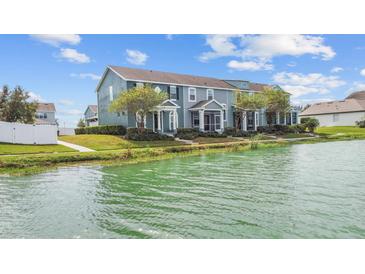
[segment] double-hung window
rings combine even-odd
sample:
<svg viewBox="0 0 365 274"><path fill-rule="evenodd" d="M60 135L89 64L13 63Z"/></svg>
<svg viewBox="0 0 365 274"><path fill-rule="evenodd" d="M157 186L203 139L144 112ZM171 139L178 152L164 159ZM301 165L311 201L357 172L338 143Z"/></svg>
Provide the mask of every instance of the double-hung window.
<svg viewBox="0 0 365 274"><path fill-rule="evenodd" d="M192 87L188 88L188 101L191 102L196 102L196 88L190 88Z"/></svg>
<svg viewBox="0 0 365 274"><path fill-rule="evenodd" d="M339 114L333 114L333 122L335 122L339 121Z"/></svg>
<svg viewBox="0 0 365 274"><path fill-rule="evenodd" d="M207 91L207 100L213 100L214 98L214 90L212 89L207 89L206 93Z"/></svg>
<svg viewBox="0 0 365 274"><path fill-rule="evenodd" d="M222 104L224 108L223 109L223 120L226 121L227 121L227 108L226 104Z"/></svg>
<svg viewBox="0 0 365 274"><path fill-rule="evenodd" d="M192 125L194 128L198 128L199 126L199 112L196 111L191 113L192 115Z"/></svg>
<svg viewBox="0 0 365 274"><path fill-rule="evenodd" d="M170 99L174 101L178 99L177 96L177 87L175 86L171 86L169 87Z"/></svg>

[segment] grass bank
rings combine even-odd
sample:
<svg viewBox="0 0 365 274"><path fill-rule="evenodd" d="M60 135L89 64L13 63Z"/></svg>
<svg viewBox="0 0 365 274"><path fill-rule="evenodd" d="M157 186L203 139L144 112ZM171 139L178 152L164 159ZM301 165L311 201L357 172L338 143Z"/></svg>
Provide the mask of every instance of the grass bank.
<svg viewBox="0 0 365 274"><path fill-rule="evenodd" d="M0 155L29 154L50 153L71 152L76 151L72 149L61 145L26 145L14 144L0 143Z"/></svg>
<svg viewBox="0 0 365 274"><path fill-rule="evenodd" d="M252 146L249 140L238 141L232 142L225 142L206 144L182 145L175 146L145 147L139 147L114 150L108 150L82 153L78 152L68 152L53 154L25 155L0 157L0 175L24 175L37 173L46 171L52 168L62 166L86 164L115 165L120 165L180 157L222 152L227 151L241 151L250 150ZM324 134L321 128L317 131L322 137L297 141L293 141L280 139L274 140L263 140L255 141L258 145L258 149L273 147L284 146L290 144L309 144L321 142L325 142L345 140L365 139L365 130L363 134L355 130L357 134L350 133L351 129L346 128L348 134L343 133L339 134L338 129L334 135L333 132Z"/></svg>

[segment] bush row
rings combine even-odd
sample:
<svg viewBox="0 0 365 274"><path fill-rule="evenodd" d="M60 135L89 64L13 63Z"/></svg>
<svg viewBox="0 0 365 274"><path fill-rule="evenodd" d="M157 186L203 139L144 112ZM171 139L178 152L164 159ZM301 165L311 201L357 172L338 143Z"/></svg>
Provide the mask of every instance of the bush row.
<svg viewBox="0 0 365 274"><path fill-rule="evenodd" d="M236 129L232 127L228 127L224 129L224 134L228 136L239 137L249 137L253 136L257 134L257 131L246 131L236 130Z"/></svg>
<svg viewBox="0 0 365 274"><path fill-rule="evenodd" d="M138 141L145 141L164 140L174 140L174 137L169 136L161 134L155 132L154 133L152 129L144 129L143 132L139 132L137 128L128 128L127 130L126 139Z"/></svg>
<svg viewBox="0 0 365 274"><path fill-rule="evenodd" d="M207 137L220 138L224 138L228 136L225 133L221 134L217 132L200 132L198 129L194 128L178 128L177 131L176 137L182 139L188 140L192 140L199 137Z"/></svg>
<svg viewBox="0 0 365 274"><path fill-rule="evenodd" d="M126 133L126 129L124 126L118 125L103 125L101 126L94 126L90 127L78 128L75 129L75 133L76 135L85 134L97 134L116 135L125 135Z"/></svg>

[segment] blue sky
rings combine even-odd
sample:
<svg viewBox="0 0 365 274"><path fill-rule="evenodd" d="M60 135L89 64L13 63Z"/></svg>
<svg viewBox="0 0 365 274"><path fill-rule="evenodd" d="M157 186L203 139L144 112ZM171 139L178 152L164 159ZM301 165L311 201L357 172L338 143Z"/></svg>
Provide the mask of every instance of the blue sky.
<svg viewBox="0 0 365 274"><path fill-rule="evenodd" d="M319 101L342 99L351 91L365 89L365 35L360 35L0 35L0 85L7 84L11 86L20 85L31 93L33 97L45 102L55 102L57 110L57 117L62 125L75 126L88 104L96 104L95 88L100 77L108 64L126 66L229 79L241 79L257 82L278 84L293 94L292 101L296 104L304 104Z"/></svg>

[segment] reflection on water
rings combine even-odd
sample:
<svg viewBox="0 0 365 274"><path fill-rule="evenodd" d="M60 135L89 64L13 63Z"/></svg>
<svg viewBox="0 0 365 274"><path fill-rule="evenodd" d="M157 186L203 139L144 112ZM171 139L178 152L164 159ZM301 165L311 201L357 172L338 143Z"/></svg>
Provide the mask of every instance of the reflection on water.
<svg viewBox="0 0 365 274"><path fill-rule="evenodd" d="M342 142L292 146L239 153L228 153L176 159L121 167L81 167L63 168L50 173L27 177L0 178L0 238L212 238L365 238L365 141Z"/></svg>

